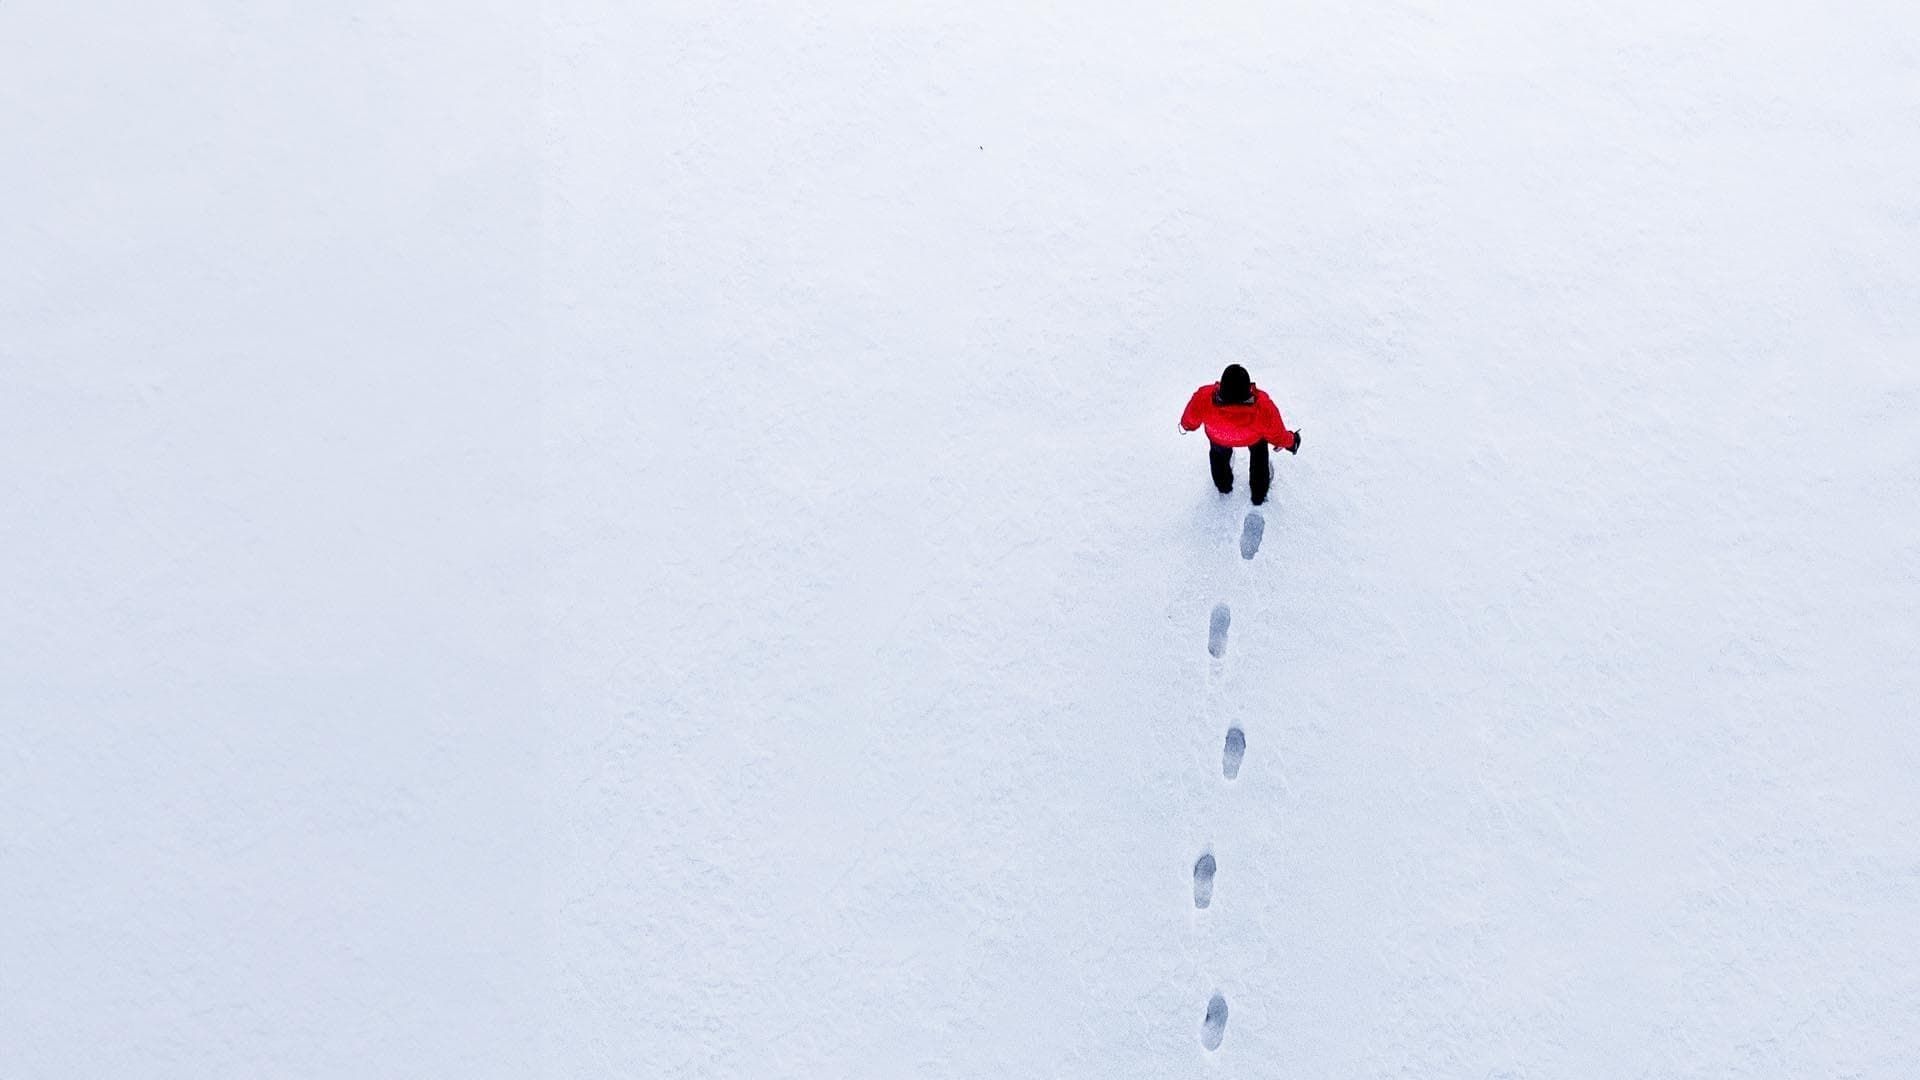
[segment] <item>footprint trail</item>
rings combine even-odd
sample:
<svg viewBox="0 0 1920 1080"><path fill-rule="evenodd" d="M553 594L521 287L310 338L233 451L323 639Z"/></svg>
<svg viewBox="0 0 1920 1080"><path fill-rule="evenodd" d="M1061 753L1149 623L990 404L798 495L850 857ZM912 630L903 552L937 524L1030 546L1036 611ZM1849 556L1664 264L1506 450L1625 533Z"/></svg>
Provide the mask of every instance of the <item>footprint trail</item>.
<svg viewBox="0 0 1920 1080"><path fill-rule="evenodd" d="M1194 884L1194 904L1197 909L1205 909L1210 906L1213 890L1213 885L1217 867L1216 859L1211 852L1206 852L1196 861L1193 872Z"/></svg>
<svg viewBox="0 0 1920 1080"><path fill-rule="evenodd" d="M1224 778L1230 781L1236 779L1244 757L1246 744L1243 731L1237 727L1232 727L1226 734L1223 751L1222 771Z"/></svg>
<svg viewBox="0 0 1920 1080"><path fill-rule="evenodd" d="M1213 608L1210 619L1208 651L1215 658L1223 657L1226 649L1227 635L1231 620L1231 614L1228 605L1222 601Z"/></svg>
<svg viewBox="0 0 1920 1080"><path fill-rule="evenodd" d="M1223 1041L1225 1028L1228 1016L1228 1006L1223 996L1216 992L1208 1004L1203 1024L1202 1037L1203 1046L1209 1051L1217 1050Z"/></svg>
<svg viewBox="0 0 1920 1080"><path fill-rule="evenodd" d="M1258 553L1263 537L1265 524L1263 515L1257 511L1250 511L1247 515L1244 523L1240 544L1241 553L1244 560L1250 560Z"/></svg>

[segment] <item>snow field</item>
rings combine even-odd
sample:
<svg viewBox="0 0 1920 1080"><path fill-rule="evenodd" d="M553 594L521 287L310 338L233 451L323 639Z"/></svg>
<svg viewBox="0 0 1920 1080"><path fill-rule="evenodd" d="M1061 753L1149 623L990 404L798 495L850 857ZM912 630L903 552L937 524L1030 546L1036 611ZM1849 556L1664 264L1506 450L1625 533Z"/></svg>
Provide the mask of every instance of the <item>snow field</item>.
<svg viewBox="0 0 1920 1080"><path fill-rule="evenodd" d="M0 1075L30 1077L1354 1077L1910 1077L1920 1054L1920 730L1920 437L1920 16L1910 4L1571 3L1218 5L611 2L152 8L117 1L0 8L0 504ZM1277 469L1261 527L1207 484L1204 445L1172 430L1185 395L1237 360L1312 437Z"/></svg>

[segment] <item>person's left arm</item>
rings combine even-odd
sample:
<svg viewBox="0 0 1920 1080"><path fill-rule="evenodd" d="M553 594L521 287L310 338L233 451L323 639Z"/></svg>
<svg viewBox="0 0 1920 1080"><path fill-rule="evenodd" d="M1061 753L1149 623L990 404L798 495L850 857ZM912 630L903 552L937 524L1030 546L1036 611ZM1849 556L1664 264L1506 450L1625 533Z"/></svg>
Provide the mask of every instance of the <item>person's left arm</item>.
<svg viewBox="0 0 1920 1080"><path fill-rule="evenodd" d="M1262 427L1266 440L1274 446L1292 453L1297 453L1300 440L1299 432L1287 428L1285 421L1277 406L1269 396L1262 400L1263 423Z"/></svg>

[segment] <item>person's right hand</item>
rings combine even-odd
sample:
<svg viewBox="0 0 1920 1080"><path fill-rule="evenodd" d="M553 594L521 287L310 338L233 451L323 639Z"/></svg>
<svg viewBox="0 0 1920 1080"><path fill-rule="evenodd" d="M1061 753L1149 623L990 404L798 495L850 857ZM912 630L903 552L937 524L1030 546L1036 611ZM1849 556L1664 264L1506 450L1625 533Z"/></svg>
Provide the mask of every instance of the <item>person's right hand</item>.
<svg viewBox="0 0 1920 1080"><path fill-rule="evenodd" d="M1297 429L1293 433L1293 442L1289 449L1289 453L1297 454L1302 441L1302 432Z"/></svg>

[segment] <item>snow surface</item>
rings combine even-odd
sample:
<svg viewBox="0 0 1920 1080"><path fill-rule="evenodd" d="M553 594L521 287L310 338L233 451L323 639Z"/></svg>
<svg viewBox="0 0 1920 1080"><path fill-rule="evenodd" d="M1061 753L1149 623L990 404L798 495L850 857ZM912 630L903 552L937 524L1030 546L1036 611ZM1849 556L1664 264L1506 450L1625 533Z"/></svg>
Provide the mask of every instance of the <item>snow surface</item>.
<svg viewBox="0 0 1920 1080"><path fill-rule="evenodd" d="M1905 4L1570 3L1213 5L594 2L149 5L0 6L0 828L0 1077L1914 1077L1920 1064L1920 183L1920 12ZM1187 393L1239 360L1308 437L1278 468L1253 557L1244 495L1211 491L1202 439L1174 429Z"/></svg>

